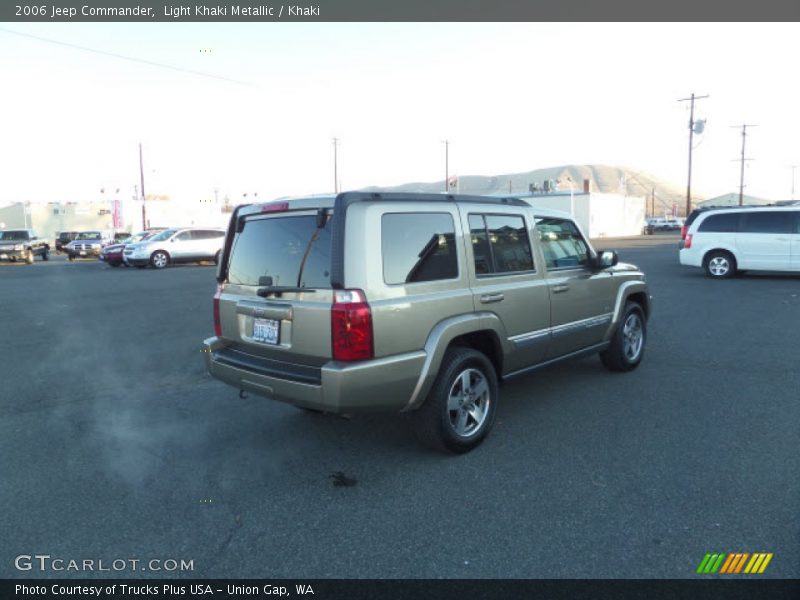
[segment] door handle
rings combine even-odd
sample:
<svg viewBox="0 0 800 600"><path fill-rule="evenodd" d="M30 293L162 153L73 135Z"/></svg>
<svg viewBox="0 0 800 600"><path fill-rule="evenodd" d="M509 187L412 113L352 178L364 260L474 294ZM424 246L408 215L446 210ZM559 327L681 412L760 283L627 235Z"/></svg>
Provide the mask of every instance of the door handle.
<svg viewBox="0 0 800 600"><path fill-rule="evenodd" d="M568 291L570 288L570 286L565 284L560 284L558 285L554 285L552 288L553 293L562 293Z"/></svg>
<svg viewBox="0 0 800 600"><path fill-rule="evenodd" d="M495 293L493 294L485 294L480 296L480 302L485 304L497 302L504 300L504 293Z"/></svg>

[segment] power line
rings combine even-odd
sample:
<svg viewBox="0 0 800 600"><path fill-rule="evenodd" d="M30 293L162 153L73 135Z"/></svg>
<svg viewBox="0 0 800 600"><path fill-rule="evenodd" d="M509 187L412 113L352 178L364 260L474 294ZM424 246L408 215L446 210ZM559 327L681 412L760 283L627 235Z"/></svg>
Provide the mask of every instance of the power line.
<svg viewBox="0 0 800 600"><path fill-rule="evenodd" d="M253 86L253 83L237 80L222 76L202 72L148 60L133 57L70 43L16 31L0 28L1 32L28 38L43 42L57 45L114 58L184 73L201 77L209 78L239 85L249 86Z"/></svg>

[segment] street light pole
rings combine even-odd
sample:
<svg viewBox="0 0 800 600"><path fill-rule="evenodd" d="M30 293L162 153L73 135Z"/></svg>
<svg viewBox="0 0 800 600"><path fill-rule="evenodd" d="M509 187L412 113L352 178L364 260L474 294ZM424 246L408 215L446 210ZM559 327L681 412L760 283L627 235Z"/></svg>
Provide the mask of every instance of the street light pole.
<svg viewBox="0 0 800 600"><path fill-rule="evenodd" d="M445 175L444 190L446 194L449 190L449 140L444 140L445 148Z"/></svg>
<svg viewBox="0 0 800 600"><path fill-rule="evenodd" d="M338 145L339 139L336 137L333 138L334 156L334 189L336 195L339 191L338 168Z"/></svg>
<svg viewBox="0 0 800 600"><path fill-rule="evenodd" d="M140 173L141 196L142 200L142 228L143 230L147 229L146 209L145 204L145 198L146 200L144 182L143 167L142 144L139 142L139 151Z"/></svg>

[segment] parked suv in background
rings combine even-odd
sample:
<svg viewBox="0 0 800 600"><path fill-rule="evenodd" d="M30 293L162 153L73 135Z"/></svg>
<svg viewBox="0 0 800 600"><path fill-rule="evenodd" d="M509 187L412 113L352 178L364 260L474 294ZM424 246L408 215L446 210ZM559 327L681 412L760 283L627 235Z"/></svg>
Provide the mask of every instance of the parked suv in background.
<svg viewBox="0 0 800 600"><path fill-rule="evenodd" d="M800 207L741 207L734 209L721 209L702 211L689 226L679 257L680 264L704 268L709 277L719 279L733 277L738 271L753 270L782 271L800 271Z"/></svg>
<svg viewBox="0 0 800 600"><path fill-rule="evenodd" d="M123 256L126 263L142 268L151 265L156 268L161 269L172 263L211 261L218 262L225 237L225 230L212 228L174 228L165 230L141 242L126 245Z"/></svg>
<svg viewBox="0 0 800 600"><path fill-rule="evenodd" d="M499 392L498 383L563 359L598 353L610 370L627 371L639 365L644 349L650 300L644 275L632 265L617 264L616 252L596 253L568 214L536 209L519 199L436 195L345 193L334 198L309 198L238 207L232 215L217 275L218 288L213 301L215 335L202 343L209 373L237 388L313 410L337 413L384 410L411 412L417 435L429 446L464 453L480 443L493 425Z"/></svg>
<svg viewBox="0 0 800 600"><path fill-rule="evenodd" d="M8 260L13 262L20 261L24 261L30 264L34 262L34 257L39 256L44 260L49 260L49 245L46 240L39 238L33 230L27 229L19 230L6 230L0 231L0 260Z"/></svg>
<svg viewBox="0 0 800 600"><path fill-rule="evenodd" d="M56 238L55 242L55 246L56 252L65 252L67 244L76 238L79 232L77 231L68 231L66 232L60 232Z"/></svg>

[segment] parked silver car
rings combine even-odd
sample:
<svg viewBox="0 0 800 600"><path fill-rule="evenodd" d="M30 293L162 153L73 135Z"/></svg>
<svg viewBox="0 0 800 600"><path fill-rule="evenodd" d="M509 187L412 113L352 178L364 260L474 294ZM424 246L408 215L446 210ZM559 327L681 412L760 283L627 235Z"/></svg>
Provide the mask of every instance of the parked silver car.
<svg viewBox="0 0 800 600"><path fill-rule="evenodd" d="M218 262L226 233L224 229L191 227L193 228L176 228L168 229L142 242L126 245L123 256L125 263L141 268L151 265L155 268L163 268L172 263L211 261Z"/></svg>

